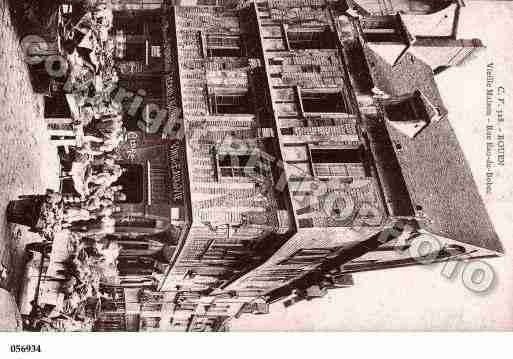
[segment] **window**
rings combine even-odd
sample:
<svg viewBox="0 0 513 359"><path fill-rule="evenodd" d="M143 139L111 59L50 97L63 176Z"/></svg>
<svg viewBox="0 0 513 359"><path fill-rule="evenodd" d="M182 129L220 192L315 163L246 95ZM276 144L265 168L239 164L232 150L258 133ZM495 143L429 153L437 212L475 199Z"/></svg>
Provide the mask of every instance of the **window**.
<svg viewBox="0 0 513 359"><path fill-rule="evenodd" d="M157 121L148 121L148 115L152 120L159 116L158 110L158 106L163 104L164 90L163 82L161 75L151 74L146 74L137 76L121 75L119 82L119 87L133 93L143 90L145 94L143 103L138 106L135 112L129 111L131 105L133 100L123 100L123 106L125 110L123 113L123 122L128 131L139 131L141 123L147 125L148 132L156 132L160 134L166 122L162 123L160 128L156 128Z"/></svg>
<svg viewBox="0 0 513 359"><path fill-rule="evenodd" d="M162 309L163 305L160 303L143 303L141 306L141 310L143 311L147 311L160 312Z"/></svg>
<svg viewBox="0 0 513 359"><path fill-rule="evenodd" d="M241 57L243 56L241 44L241 39L239 35L209 34L206 37L206 55L210 57Z"/></svg>
<svg viewBox="0 0 513 359"><path fill-rule="evenodd" d="M133 41L127 40L126 45L125 52L124 50L123 60L130 61L145 61L146 59L146 45L145 41L144 43Z"/></svg>
<svg viewBox="0 0 513 359"><path fill-rule="evenodd" d="M419 96L415 96L410 98L399 101L388 103L385 107L385 111L387 116L389 120L394 121L403 121L426 120L429 118L425 105L422 100Z"/></svg>
<svg viewBox="0 0 513 359"><path fill-rule="evenodd" d="M134 36L145 36L150 37L155 40L162 41L163 35L160 15L158 11L145 11L141 12L121 11L115 11L113 19L113 28L117 31L122 31L125 35Z"/></svg>
<svg viewBox="0 0 513 359"><path fill-rule="evenodd" d="M170 197L169 192L169 182L168 180L170 171L168 167L164 166L154 165L149 162L150 169L151 195L151 204L169 204Z"/></svg>
<svg viewBox="0 0 513 359"><path fill-rule="evenodd" d="M131 12L121 11L115 13L113 27L116 32L116 57L123 60L140 62L152 69L157 70L163 67L160 48L163 42L163 35L160 16L157 12L151 11L144 11L144 13L135 15Z"/></svg>
<svg viewBox="0 0 513 359"><path fill-rule="evenodd" d="M364 29L364 37L367 42L398 42L401 40L397 35L395 29Z"/></svg>
<svg viewBox="0 0 513 359"><path fill-rule="evenodd" d="M461 255L465 253L466 253L466 248L462 246L453 244L449 244L442 248L439 253L439 257L442 258L457 256Z"/></svg>
<svg viewBox="0 0 513 359"><path fill-rule="evenodd" d="M149 257L139 256L141 257L121 257L119 258L117 267L121 276L140 275L150 275L153 273L155 266L155 260Z"/></svg>
<svg viewBox="0 0 513 359"><path fill-rule="evenodd" d="M290 28L286 31L289 47L294 50L315 49L336 49L337 37L334 32L326 28L308 28L302 27L296 29Z"/></svg>
<svg viewBox="0 0 513 359"><path fill-rule="evenodd" d="M114 10L128 9L133 11L142 10L147 10L160 9L162 6L163 0L116 0L112 2L112 6Z"/></svg>
<svg viewBox="0 0 513 359"><path fill-rule="evenodd" d="M144 34L144 22L139 20L132 16L124 16L120 13L116 13L113 20L113 28L117 30L122 30L125 35L130 35L135 36Z"/></svg>
<svg viewBox="0 0 513 359"><path fill-rule="evenodd" d="M128 75L124 75L120 76L119 85L128 91L136 93L140 90L144 90L145 99L151 98L154 99L162 99L164 95L164 88L162 79L161 75L152 74L138 75L136 78ZM143 109L146 106L139 106L138 111Z"/></svg>
<svg viewBox="0 0 513 359"><path fill-rule="evenodd" d="M361 163L361 154L359 149L311 149L312 162L317 163Z"/></svg>
<svg viewBox="0 0 513 359"><path fill-rule="evenodd" d="M361 24L364 37L365 41L370 42L399 42L402 40L400 34L398 30L397 18L394 16L383 16L381 17L368 17L361 20Z"/></svg>
<svg viewBox="0 0 513 359"><path fill-rule="evenodd" d="M154 57L160 58L162 56L161 47L162 46L151 46L151 56Z"/></svg>
<svg viewBox="0 0 513 359"><path fill-rule="evenodd" d="M226 153L224 154L220 154L218 158L218 178L225 178L248 177L261 177L270 175L270 167L266 160L261 157L255 158L253 154L230 154Z"/></svg>
<svg viewBox="0 0 513 359"><path fill-rule="evenodd" d="M158 329L160 326L160 322L161 318L159 317L143 317L145 318L141 318L141 325L143 329Z"/></svg>
<svg viewBox="0 0 513 359"><path fill-rule="evenodd" d="M102 313L95 323L94 331L102 332L119 331L127 331L125 313Z"/></svg>
<svg viewBox="0 0 513 359"><path fill-rule="evenodd" d="M299 218L298 221L299 227L302 228L313 228L314 226L313 219L311 218Z"/></svg>
<svg viewBox="0 0 513 359"><path fill-rule="evenodd" d="M311 149L311 158L315 176L320 177L348 177L359 178L366 177L365 169L362 160L361 152L359 148L351 148L347 149Z"/></svg>
<svg viewBox="0 0 513 359"><path fill-rule="evenodd" d="M215 93L210 95L210 99L211 111L212 114L248 114L254 112L251 105L251 102L248 97L249 97L247 92L245 93L229 93L217 94Z"/></svg>
<svg viewBox="0 0 513 359"><path fill-rule="evenodd" d="M119 185L123 186L122 192L126 195L127 199L124 203L131 203L133 204L143 202L144 173L143 166L135 164L123 164L122 167L127 170L125 171L114 185Z"/></svg>
<svg viewBox="0 0 513 359"><path fill-rule="evenodd" d="M341 113L348 112L343 98L340 92L331 92L312 90L306 90L300 89L300 96L302 103L304 113Z"/></svg>

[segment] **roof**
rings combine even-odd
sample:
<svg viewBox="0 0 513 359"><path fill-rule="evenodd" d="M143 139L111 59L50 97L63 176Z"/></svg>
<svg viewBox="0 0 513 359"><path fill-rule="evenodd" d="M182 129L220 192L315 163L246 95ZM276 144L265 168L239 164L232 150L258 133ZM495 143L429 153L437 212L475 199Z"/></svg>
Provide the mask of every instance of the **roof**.
<svg viewBox="0 0 513 359"><path fill-rule="evenodd" d="M387 129L393 143L399 143L401 148L395 152L414 206L418 206L418 215L424 215L429 219L423 226L431 232L462 242L502 253L503 248L494 229L457 138L446 115L440 121L431 123L413 139L406 136L395 129L387 122ZM429 66L410 55L404 57L393 67L367 47L365 53L370 66L371 75L377 87L389 94L395 96L403 95L418 90L434 105L438 107L441 114L447 113L436 84L433 73Z"/></svg>
<svg viewBox="0 0 513 359"><path fill-rule="evenodd" d="M426 14L402 14L401 17L405 25L413 36L434 37L455 37L456 33L456 28L458 21L458 16L460 5L453 3L442 9L434 13Z"/></svg>
<svg viewBox="0 0 513 359"><path fill-rule="evenodd" d="M346 2L351 8L356 8L365 15L372 14L378 15L385 14L393 14L398 12L407 13L415 13L428 14L436 12L454 3L455 4L461 5L462 0L426 0L416 1L414 5L410 1L398 0L346 0Z"/></svg>

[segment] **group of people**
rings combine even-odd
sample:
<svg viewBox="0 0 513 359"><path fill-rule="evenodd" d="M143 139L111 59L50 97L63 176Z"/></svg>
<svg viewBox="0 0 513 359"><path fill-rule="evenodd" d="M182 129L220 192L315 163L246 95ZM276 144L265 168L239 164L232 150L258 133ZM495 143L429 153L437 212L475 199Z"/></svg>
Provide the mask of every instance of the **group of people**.
<svg viewBox="0 0 513 359"><path fill-rule="evenodd" d="M83 6L72 14L66 24L62 25L62 36L61 41L63 54L69 63L69 72L64 91L72 94L80 111L80 118L76 120L83 130L83 138L81 152L93 155L99 155L105 152L111 152L123 141L125 133L122 117L122 104L113 99L112 95L118 87L118 77L114 59L115 49L115 41L109 34L113 25L113 12L106 3L84 1ZM77 17L79 21L74 21Z"/></svg>
<svg viewBox="0 0 513 359"><path fill-rule="evenodd" d="M115 162L116 155L108 153L97 156L84 155L77 151L77 160L73 161L70 173L77 195L69 194L64 196L64 220L72 225L72 230L98 236L115 233L115 214L121 211L119 203L126 201L126 195L122 192L123 188L121 185L114 185L125 171L120 165Z"/></svg>
<svg viewBox="0 0 513 359"><path fill-rule="evenodd" d="M105 292L102 282L114 285L118 284L117 260L120 248L116 241L111 241L105 238L99 240L72 234L68 245L70 249L70 254L68 259L62 263L62 269L58 271L63 278L59 290L63 299L57 303L40 299L40 303L32 302L32 311L24 326L29 330L62 331L92 331L99 310L112 300L112 296Z"/></svg>
<svg viewBox="0 0 513 359"><path fill-rule="evenodd" d="M113 25L113 13L108 3L96 0L82 0L76 8L61 31L64 52L71 66L68 82L74 84L64 90L73 94L79 109L79 118L74 118L83 133L76 147L72 147L72 156L71 169L62 175L72 179L76 195L67 195L63 196L64 210L64 221L69 224L73 231L86 233L99 236L114 233L115 216L120 210L117 204L126 200L122 186L114 185L124 173L123 168L115 162L119 159L115 151L125 139L126 131L123 125L122 105L112 97L113 90L117 87L118 78L114 63L115 46L109 33Z"/></svg>
<svg viewBox="0 0 513 359"><path fill-rule="evenodd" d="M66 170L62 171L62 177L71 179L74 190L66 193L47 192L45 203L47 208L45 217L50 225L46 226L49 240L53 231L69 231L69 237L75 246L61 273L66 279L60 289L65 298L63 307L46 307L33 306L35 327L39 329L56 330L90 330L93 322L85 309L92 300L102 299L100 283L115 281L118 276L117 263L120 247L110 236L115 232L116 218L121 210L119 205L127 199L119 182L125 171L118 163L120 159L115 151L125 139L126 130L123 125L122 105L111 96L117 87L118 78L114 62L114 41L108 36L113 24L113 14L107 3L95 0L78 0L73 2L74 13L70 14L60 29L62 52L70 65L65 92L72 94L77 103L79 117L74 119L73 125L81 129L82 135L76 146L70 148L70 157L64 159Z"/></svg>
<svg viewBox="0 0 513 359"><path fill-rule="evenodd" d="M76 6L78 10L71 13L59 30L61 37L62 47L71 61L72 65L77 65L91 71L94 74L99 74L113 67L113 59L112 55L114 50L112 43L109 38L109 33L113 25L113 13L108 4L99 2L95 4L91 3L80 4L83 6Z"/></svg>

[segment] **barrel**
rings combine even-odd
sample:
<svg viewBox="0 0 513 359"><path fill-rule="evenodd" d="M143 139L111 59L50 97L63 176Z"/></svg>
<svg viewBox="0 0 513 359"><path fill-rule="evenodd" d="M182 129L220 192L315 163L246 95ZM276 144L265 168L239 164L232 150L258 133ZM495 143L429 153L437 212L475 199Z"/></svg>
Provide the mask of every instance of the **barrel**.
<svg viewBox="0 0 513 359"><path fill-rule="evenodd" d="M7 221L13 223L19 224L31 227L33 227L37 224L39 216L39 212L41 205L41 200L36 198L22 198L24 199L15 200L10 202L7 209Z"/></svg>

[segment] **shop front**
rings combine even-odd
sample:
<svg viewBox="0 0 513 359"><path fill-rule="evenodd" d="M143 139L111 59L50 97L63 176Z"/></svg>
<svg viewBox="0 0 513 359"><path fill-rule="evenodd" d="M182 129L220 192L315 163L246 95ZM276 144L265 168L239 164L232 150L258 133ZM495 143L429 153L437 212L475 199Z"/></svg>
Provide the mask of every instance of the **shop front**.
<svg viewBox="0 0 513 359"><path fill-rule="evenodd" d="M125 200L119 204L121 210L116 219L116 232L111 236L116 238L121 248L118 266L123 286L150 286L166 272L167 266L172 258L179 240L186 226L184 183L184 158L181 142L169 140L156 140L146 137L142 131L129 131L125 141L118 149L119 163L126 171L114 185L122 186L122 191L125 195Z"/></svg>

